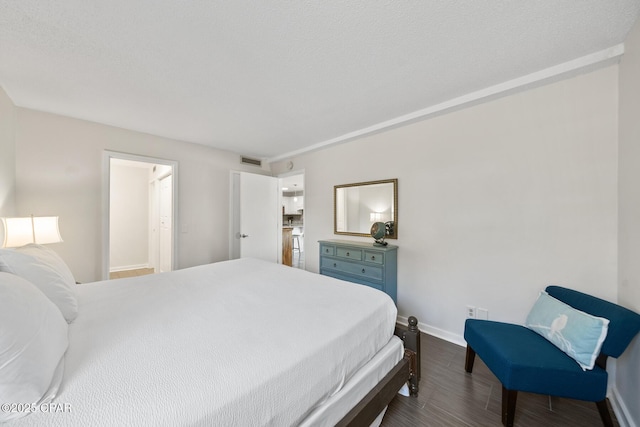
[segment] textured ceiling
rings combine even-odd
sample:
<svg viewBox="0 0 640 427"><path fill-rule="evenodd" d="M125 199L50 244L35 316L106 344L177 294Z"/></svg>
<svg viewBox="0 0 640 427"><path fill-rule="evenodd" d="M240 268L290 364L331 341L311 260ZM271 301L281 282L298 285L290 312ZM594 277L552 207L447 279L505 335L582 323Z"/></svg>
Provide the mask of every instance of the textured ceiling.
<svg viewBox="0 0 640 427"><path fill-rule="evenodd" d="M0 0L0 84L16 105L221 148L256 157L274 158L328 141L434 105L621 44L640 13L640 0L520 0L394 1L350 0L229 1L199 0Z"/></svg>

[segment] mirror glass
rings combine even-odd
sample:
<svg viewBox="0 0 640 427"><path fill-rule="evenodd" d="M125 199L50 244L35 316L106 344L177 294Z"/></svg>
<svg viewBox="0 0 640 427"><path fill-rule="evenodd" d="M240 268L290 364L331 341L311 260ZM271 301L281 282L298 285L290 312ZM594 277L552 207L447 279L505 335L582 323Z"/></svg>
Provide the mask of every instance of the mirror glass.
<svg viewBox="0 0 640 427"><path fill-rule="evenodd" d="M397 179L383 180L334 186L334 233L348 235L369 237L372 224L376 222L382 222L386 223L387 233L386 238L397 239Z"/></svg>

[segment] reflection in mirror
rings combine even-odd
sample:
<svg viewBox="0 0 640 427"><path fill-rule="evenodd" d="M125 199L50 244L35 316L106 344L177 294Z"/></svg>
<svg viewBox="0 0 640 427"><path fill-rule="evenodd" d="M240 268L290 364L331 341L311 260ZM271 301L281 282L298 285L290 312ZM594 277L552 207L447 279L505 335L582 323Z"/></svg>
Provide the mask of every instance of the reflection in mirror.
<svg viewBox="0 0 640 427"><path fill-rule="evenodd" d="M369 237L372 224L376 222L384 222L387 230L387 238L397 239L397 179L386 180L340 185L334 186L334 233L348 235Z"/></svg>

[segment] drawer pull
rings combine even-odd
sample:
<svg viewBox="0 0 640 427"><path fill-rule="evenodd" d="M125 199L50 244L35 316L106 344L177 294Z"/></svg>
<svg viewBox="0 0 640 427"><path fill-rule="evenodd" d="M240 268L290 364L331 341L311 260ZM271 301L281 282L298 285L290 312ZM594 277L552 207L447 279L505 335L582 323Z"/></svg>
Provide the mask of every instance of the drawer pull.
<svg viewBox="0 0 640 427"><path fill-rule="evenodd" d="M375 256L373 254L371 257L371 260L375 260Z"/></svg>
<svg viewBox="0 0 640 427"><path fill-rule="evenodd" d="M363 267L362 271L363 275L365 273L365 269Z"/></svg>
<svg viewBox="0 0 640 427"><path fill-rule="evenodd" d="M329 252L328 248L325 248L325 252L328 253Z"/></svg>
<svg viewBox="0 0 640 427"><path fill-rule="evenodd" d="M333 267L336 268L337 266L336 262L335 264L334 262Z"/></svg>
<svg viewBox="0 0 640 427"><path fill-rule="evenodd" d="M346 255L347 257L350 256L350 252L347 252Z"/></svg>

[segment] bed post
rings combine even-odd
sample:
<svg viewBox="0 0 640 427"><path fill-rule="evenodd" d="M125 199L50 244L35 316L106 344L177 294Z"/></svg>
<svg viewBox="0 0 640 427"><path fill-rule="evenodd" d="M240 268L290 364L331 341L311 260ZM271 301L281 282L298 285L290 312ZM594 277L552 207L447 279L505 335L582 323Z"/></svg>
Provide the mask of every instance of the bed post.
<svg viewBox="0 0 640 427"><path fill-rule="evenodd" d="M408 325L407 329L396 327L395 334L399 336L404 341L405 353L405 358L408 358L410 365L410 375L409 382L410 394L413 396L417 396L419 388L419 382L421 374L420 355L420 331L418 327L418 319L411 315L408 319Z"/></svg>
<svg viewBox="0 0 640 427"><path fill-rule="evenodd" d="M416 317L410 316L408 320L408 327L396 326L395 334L403 340L405 349L404 357L355 407L336 424L337 427L352 426L369 426L396 395L399 389L408 381L410 390L412 396L418 396L418 382L420 378L420 332L417 326L418 322Z"/></svg>

